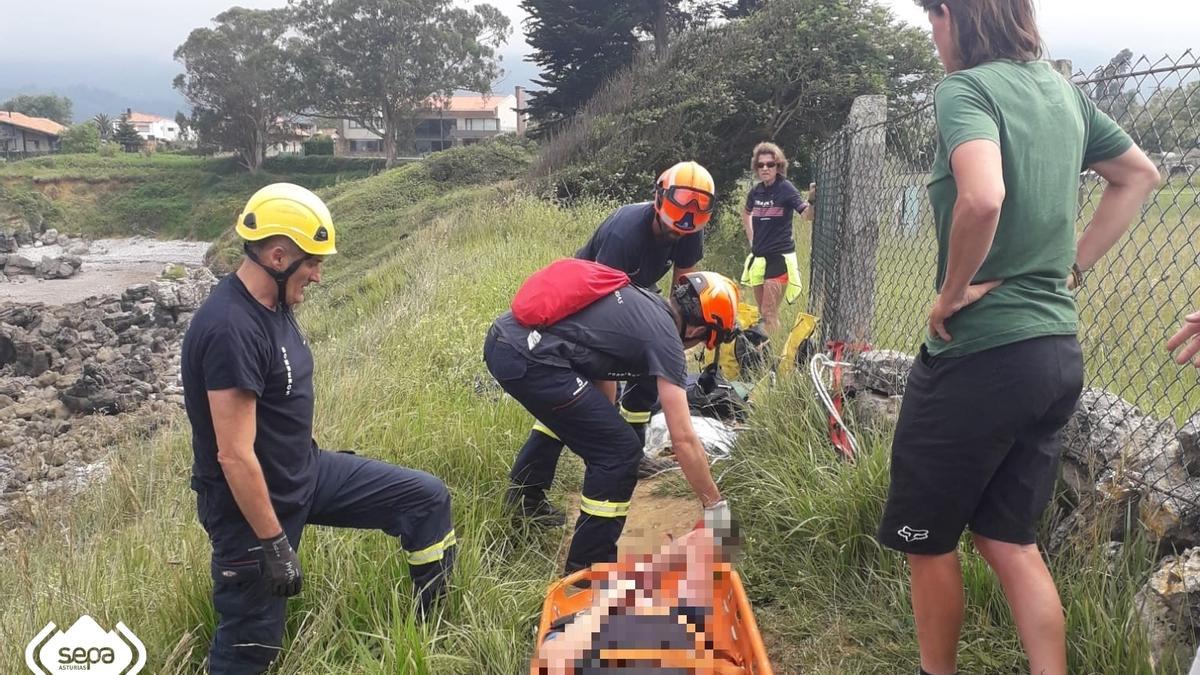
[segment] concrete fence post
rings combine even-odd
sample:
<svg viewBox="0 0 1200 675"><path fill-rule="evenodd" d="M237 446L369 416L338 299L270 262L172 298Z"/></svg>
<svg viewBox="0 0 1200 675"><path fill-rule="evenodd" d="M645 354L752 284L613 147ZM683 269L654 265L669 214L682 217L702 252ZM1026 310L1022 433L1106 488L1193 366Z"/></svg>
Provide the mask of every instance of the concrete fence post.
<svg viewBox="0 0 1200 675"><path fill-rule="evenodd" d="M886 147L887 97L882 95L858 96L853 103L847 124L850 133L844 197L845 217L837 236L835 289L827 298L823 314L826 321L826 335L832 340L844 340L854 345L871 341L875 309L876 262L884 197L883 181Z"/></svg>

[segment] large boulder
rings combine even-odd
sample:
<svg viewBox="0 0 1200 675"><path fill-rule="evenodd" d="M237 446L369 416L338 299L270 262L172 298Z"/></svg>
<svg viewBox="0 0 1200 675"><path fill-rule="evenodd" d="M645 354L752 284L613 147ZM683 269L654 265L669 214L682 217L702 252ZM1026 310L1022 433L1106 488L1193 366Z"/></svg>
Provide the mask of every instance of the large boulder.
<svg viewBox="0 0 1200 675"><path fill-rule="evenodd" d="M33 324L46 312L46 306L42 303L19 304L15 303L1 303L0 308L0 324L7 324L23 328L28 328Z"/></svg>
<svg viewBox="0 0 1200 675"><path fill-rule="evenodd" d="M101 413L106 414L115 414L132 410L140 400L124 384L128 382L128 378L121 375L120 371L107 365L85 363L80 378L61 394L61 400L71 412L79 414Z"/></svg>
<svg viewBox="0 0 1200 675"><path fill-rule="evenodd" d="M158 306L176 317L180 313L193 312L197 310L217 282L216 277L205 267L193 269L185 278L172 280L156 280L150 284L150 295Z"/></svg>
<svg viewBox="0 0 1200 675"><path fill-rule="evenodd" d="M34 274L37 268L37 264L25 255L13 253L9 253L3 271L7 276L26 275L30 275Z"/></svg>
<svg viewBox="0 0 1200 675"><path fill-rule="evenodd" d="M18 328L11 326L0 324L0 369L16 361L16 349L14 341L14 334L21 332Z"/></svg>
<svg viewBox="0 0 1200 675"><path fill-rule="evenodd" d="M1152 666L1157 673L1176 668L1186 668L1193 658L1200 622L1200 548L1190 548L1180 555L1166 557L1135 597L1135 606L1150 643Z"/></svg>
<svg viewBox="0 0 1200 675"><path fill-rule="evenodd" d="M37 265L35 271L36 276L41 279L66 279L74 275L82 265L82 260L77 256L59 256L55 257L43 256L41 260Z"/></svg>
<svg viewBox="0 0 1200 675"><path fill-rule="evenodd" d="M908 353L892 350L872 350L861 353L854 358L848 385L852 388L869 390L885 396L894 396L903 395L908 374L914 364L914 357Z"/></svg>
<svg viewBox="0 0 1200 675"><path fill-rule="evenodd" d="M50 369L55 361L55 354L38 337L22 334L19 338L13 340L13 347L15 353L13 371L16 375L35 377Z"/></svg>
<svg viewBox="0 0 1200 675"><path fill-rule="evenodd" d="M1080 501L1095 494L1101 481L1111 482L1114 478L1111 474L1115 472L1117 482L1129 476L1137 478L1146 472L1155 459L1154 454L1171 435L1163 436L1159 421L1142 414L1136 407L1117 396L1101 389L1084 389L1074 413L1062 432L1062 476L1073 498Z"/></svg>

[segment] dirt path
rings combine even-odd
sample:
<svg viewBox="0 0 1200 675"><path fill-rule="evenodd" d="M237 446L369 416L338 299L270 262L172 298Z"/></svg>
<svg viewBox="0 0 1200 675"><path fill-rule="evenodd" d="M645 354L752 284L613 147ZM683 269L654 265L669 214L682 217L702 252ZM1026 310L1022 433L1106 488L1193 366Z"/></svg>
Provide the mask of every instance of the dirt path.
<svg viewBox="0 0 1200 675"><path fill-rule="evenodd" d="M702 514L699 504L695 498L654 495L654 491L661 479L654 478L640 481L634 493L629 516L618 544L618 556L657 552L668 539L668 534L677 538L693 529ZM573 523L579 514L579 497L577 493L571 495L568 506L568 523ZM560 563L565 563L566 546L562 552L563 559ZM571 537L571 530L567 529L566 536Z"/></svg>
<svg viewBox="0 0 1200 675"><path fill-rule="evenodd" d="M20 280L0 284L0 301L35 302L57 305L80 301L89 297L107 294L119 294L132 285L147 282L160 276L166 264L201 265L209 244L205 242L181 241L162 241L136 237L127 239L100 239L91 243L91 252L82 256L83 265L75 276L68 279L42 281L30 276L15 277ZM64 253L58 246L23 247L17 252L36 262L44 256L54 257Z"/></svg>

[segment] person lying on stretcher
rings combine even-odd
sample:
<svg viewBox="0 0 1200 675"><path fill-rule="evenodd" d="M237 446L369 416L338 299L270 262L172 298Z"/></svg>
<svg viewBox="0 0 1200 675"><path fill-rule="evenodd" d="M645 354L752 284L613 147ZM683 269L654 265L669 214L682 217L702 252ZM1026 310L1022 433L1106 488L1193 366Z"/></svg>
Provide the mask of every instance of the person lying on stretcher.
<svg viewBox="0 0 1200 675"><path fill-rule="evenodd" d="M695 667L705 656L705 622L713 613L714 567L720 554L712 529L701 527L664 546L660 552L633 564L632 568L609 571L607 579L593 585L592 606L553 623L535 658L537 672L549 675L599 675L603 673L663 673L683 675L696 672ZM612 666L615 657L619 658L621 666Z"/></svg>

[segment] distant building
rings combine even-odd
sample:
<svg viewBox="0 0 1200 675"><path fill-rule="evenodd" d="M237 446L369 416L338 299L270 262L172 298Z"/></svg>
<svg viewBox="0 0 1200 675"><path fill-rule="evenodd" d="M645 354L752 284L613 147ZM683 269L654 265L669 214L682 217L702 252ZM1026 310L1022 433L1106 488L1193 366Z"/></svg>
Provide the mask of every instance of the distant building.
<svg viewBox="0 0 1200 675"><path fill-rule="evenodd" d="M42 154L58 151L61 136L67 127L47 118L31 117L18 112L0 111L0 153Z"/></svg>
<svg viewBox="0 0 1200 675"><path fill-rule="evenodd" d="M517 112L525 107L523 87L516 87L513 94L505 96L454 95L441 106L430 106L416 126L414 138L409 148L398 148L397 155L422 155L460 145L468 145L505 133L523 134L525 130L525 114ZM383 156L383 142L381 137L355 121L342 119L337 121L337 154L344 156Z"/></svg>
<svg viewBox="0 0 1200 675"><path fill-rule="evenodd" d="M127 109L125 115L143 140L151 142L176 142L180 140L180 129L175 120L166 118L151 114L137 112Z"/></svg>

